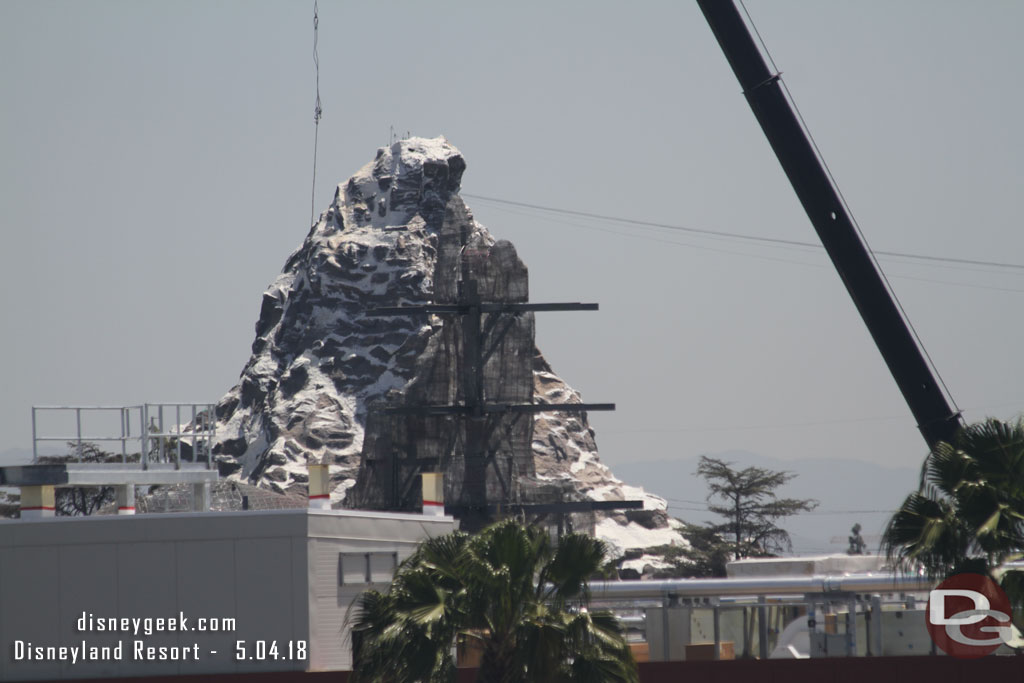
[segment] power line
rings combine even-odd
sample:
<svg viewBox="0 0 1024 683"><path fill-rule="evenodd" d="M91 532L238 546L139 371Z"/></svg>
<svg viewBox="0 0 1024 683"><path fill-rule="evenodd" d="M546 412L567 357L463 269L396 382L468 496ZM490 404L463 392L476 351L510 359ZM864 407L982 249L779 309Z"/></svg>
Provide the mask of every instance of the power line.
<svg viewBox="0 0 1024 683"><path fill-rule="evenodd" d="M475 199L560 214L584 217L642 226L659 228L720 237L726 237L760 242L804 247L821 248L819 244L794 240L758 236L662 223L618 217L590 212L559 208L462 192L462 196Z"/></svg>
<svg viewBox="0 0 1024 683"><path fill-rule="evenodd" d="M603 429L602 434L649 433L692 433L753 431L783 429L810 428L822 426L844 424L854 424L868 422L895 421L905 421L909 419L910 415L890 415L888 416L871 416L817 420L772 424L729 426L695 427L641 427L629 429ZM1008 402L992 405L967 407L963 408L963 412L978 413L1007 408L1021 409L1023 404L1019 402Z"/></svg>
<svg viewBox="0 0 1024 683"><path fill-rule="evenodd" d="M771 244L818 249L823 249L822 244L811 242L754 235L641 220L555 207L462 192L462 196L474 199L558 214L577 216L640 226L658 228L717 237L722 237ZM874 250L874 254L934 262L940 262L1017 270L1024 271L1024 264L917 254L905 252Z"/></svg>
<svg viewBox="0 0 1024 683"><path fill-rule="evenodd" d="M874 509L845 509L827 510L819 510L805 511L797 514L824 515L857 514L894 514L898 510ZM676 504L668 506L673 509L691 511L708 512L707 507L695 508ZM663 498L670 503L683 503L689 505L707 505L699 501L694 501L670 498Z"/></svg>
<svg viewBox="0 0 1024 683"><path fill-rule="evenodd" d="M765 255L667 239L627 232L608 226L603 227L578 220L573 220L571 216L545 215L544 212L514 205L500 204L494 208L518 215L540 214L545 216L544 220L588 230L595 230L621 236L689 248L768 261L793 264L808 267L828 269L825 263L812 263L807 261ZM907 275L892 275L893 278L927 283L1011 293L1024 293L1024 289L1011 287L1003 287L971 282L918 277ZM790 240L786 240L781 243L761 245L770 248L781 248L807 253L809 249L816 249L819 254L823 251L821 244L804 243ZM990 272L992 270L981 265L971 267L957 263L947 264L933 262L925 265L933 267L975 272ZM943 257L920 256L898 252L886 252L892 258L911 258L938 259ZM487 201L509 201L480 197L466 193L466 197L470 196ZM707 237L722 239L730 239L711 232ZM761 241L772 238L749 236L751 239ZM680 226L674 226L680 230L699 230ZM632 221L646 228L652 227L637 221ZM613 217L602 218L611 224ZM1017 275L1012 270L1004 274Z"/></svg>
<svg viewBox="0 0 1024 683"><path fill-rule="evenodd" d="M819 510L803 512L798 514L825 515L854 514L886 514L890 515L895 513L898 511L896 510Z"/></svg>
<svg viewBox="0 0 1024 683"><path fill-rule="evenodd" d="M741 431L805 427L811 427L824 425L882 421L907 420L907 415L897 416L887 416L852 418L844 418L814 421L808 421L792 423L757 425L687 428L643 428L619 430L613 429L603 430L603 433L635 433L658 432L705 432L728 431Z"/></svg>
<svg viewBox="0 0 1024 683"><path fill-rule="evenodd" d="M679 499L669 498L665 498L666 501L699 505L706 505L706 501L695 501Z"/></svg>
<svg viewBox="0 0 1024 683"><path fill-rule="evenodd" d="M622 236L695 249L768 261L793 264L808 267L833 270L824 263L813 263L802 260L770 256L692 243L654 237L627 232L608 226L599 226L566 216L547 215L545 220L555 223ZM1024 293L1024 289L993 286L967 282L916 277L907 275L893 275L892 277L904 280L1011 293ZM817 249L817 255L823 250L820 244L805 243L806 247L787 244L765 244L770 248L783 248L808 253L807 249ZM526 216L533 214L542 213L529 208L507 205L501 205L494 208L516 215ZM985 268L979 267L970 268L957 264L947 264L932 263L929 267L947 268L957 270L975 272L985 272ZM466 193L467 197L482 198ZM614 219L608 218L609 223Z"/></svg>
<svg viewBox="0 0 1024 683"><path fill-rule="evenodd" d="M589 230L595 230L609 234L639 238L644 240L731 255L738 255L761 260L794 264L825 269L825 263L815 263L787 258L776 257L708 246L689 242L681 242L671 239L663 239L647 235L640 236L617 229L613 226L599 226L566 217L547 216L544 220ZM529 216L532 210L521 207L508 206L501 206L496 208L516 215ZM792 244L769 244L765 246L775 248L800 249L799 243ZM809 248L815 246L808 244Z"/></svg>

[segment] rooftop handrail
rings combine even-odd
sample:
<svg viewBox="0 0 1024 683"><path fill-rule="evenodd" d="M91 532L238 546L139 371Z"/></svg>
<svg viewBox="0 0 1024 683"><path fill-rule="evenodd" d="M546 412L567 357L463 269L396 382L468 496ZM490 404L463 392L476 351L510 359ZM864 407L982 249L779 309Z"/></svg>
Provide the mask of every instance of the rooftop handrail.
<svg viewBox="0 0 1024 683"><path fill-rule="evenodd" d="M32 407L33 462L40 462L39 444L50 442L63 442L75 445L78 462L83 461L85 445L91 443L117 442L121 444L119 462L129 462L128 442L138 442L138 458L144 469L152 462L173 463L180 468L184 443L187 439L193 461L205 459L208 469L213 467L212 448L216 430L215 404L210 402L164 402L120 406L100 405L45 405ZM74 412L75 427L73 435L59 435L40 433L39 414L43 412L63 412ZM109 428L100 433L90 434L83 426L83 414L119 411L120 434L110 436ZM165 409L173 414L174 424L165 424Z"/></svg>

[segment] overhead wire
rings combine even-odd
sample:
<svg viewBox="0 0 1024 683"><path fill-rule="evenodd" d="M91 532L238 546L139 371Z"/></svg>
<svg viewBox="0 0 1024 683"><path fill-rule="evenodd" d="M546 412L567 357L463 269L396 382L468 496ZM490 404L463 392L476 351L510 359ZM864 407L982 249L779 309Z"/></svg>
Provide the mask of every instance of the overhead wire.
<svg viewBox="0 0 1024 683"><path fill-rule="evenodd" d="M872 416L796 422L775 424L715 426L711 427L677 427L661 428L645 427L630 429L618 429L612 428L602 429L602 434L685 433L763 431L768 430L783 429L787 430L845 424L854 424L868 422L897 421L904 422L908 419L909 415L894 415L890 416ZM1015 401L996 405L968 407L963 408L964 412L987 414L991 410L1007 408L1021 409L1024 403Z"/></svg>
<svg viewBox="0 0 1024 683"><path fill-rule="evenodd" d="M462 192L460 196L501 204L515 206L558 214L571 215L633 225L665 229L704 235L739 239L774 244L814 248L820 248L819 244L795 240L768 237L670 224L608 215L591 212L560 208L469 193Z"/></svg>
<svg viewBox="0 0 1024 683"><path fill-rule="evenodd" d="M558 214L571 215L631 225L664 229L703 235L794 247L803 247L821 251L824 247L819 243L749 234L649 221L610 215L542 205L470 193L462 192L461 196L493 203L512 206ZM878 250L873 253L881 255L919 260L1018 270L1024 271L1024 264L918 254L903 252Z"/></svg>
<svg viewBox="0 0 1024 683"><path fill-rule="evenodd" d="M760 243L762 247L791 250L806 254L814 253L824 256L824 250L821 244L713 230L639 220L532 204L463 192L461 196L496 205L495 209L515 215L542 215L546 221L579 228L688 248L777 262L788 263L831 270L825 261L813 262L738 251L616 230L614 224L633 225L646 229L665 229L697 234L714 239L746 240ZM1024 264L1004 263L894 252L875 252L895 258L906 258L928 261L927 266L957 271L990 273L992 268L1024 269ZM1024 288L1005 287L969 282L918 277L911 275L891 275L899 279L921 282L1012 293L1024 293ZM603 226L571 220L576 215L606 222ZM977 267L967 268L968 263Z"/></svg>
<svg viewBox="0 0 1024 683"><path fill-rule="evenodd" d="M668 428L646 429L603 429L602 433L660 433L737 431L751 431L777 429L785 429L842 424L882 421L905 421L908 416L903 415L899 416L887 416L821 420L782 424L764 425L738 426L697 428Z"/></svg>
<svg viewBox="0 0 1024 683"><path fill-rule="evenodd" d="M760 254L754 254L687 242L682 242L674 240L648 236L644 236L643 239L655 242L732 255L739 255L757 259L824 268L828 267L823 263L816 264L798 260L767 256ZM546 220L555 223L622 236L635 236L630 233L623 232L612 227L588 224L561 217L547 217ZM497 209L516 215L529 215L528 210L516 207L508 207L502 206ZM463 192L463 196L481 198ZM768 247L779 247L769 243Z"/></svg>
<svg viewBox="0 0 1024 683"><path fill-rule="evenodd" d="M802 511L796 516L805 514L816 515L864 514L892 514L898 511L894 509L841 509L831 510L829 509L821 510L817 510ZM709 512L706 506L707 502L684 500L669 498L663 498L666 502L670 503L669 507L673 509L690 511ZM691 507L694 505L699 505L704 507ZM685 504L680 506L679 502Z"/></svg>

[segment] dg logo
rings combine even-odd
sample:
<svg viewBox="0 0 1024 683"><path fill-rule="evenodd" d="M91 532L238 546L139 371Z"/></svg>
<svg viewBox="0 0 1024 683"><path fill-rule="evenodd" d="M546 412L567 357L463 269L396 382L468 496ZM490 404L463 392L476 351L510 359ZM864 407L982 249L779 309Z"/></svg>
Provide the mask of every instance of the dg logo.
<svg viewBox="0 0 1024 683"><path fill-rule="evenodd" d="M951 656L962 658L978 658L990 654L1002 644L1012 640L1011 605L1006 593L989 577L971 573L956 574L945 580L935 589L930 592L926 617L929 634L938 647Z"/></svg>

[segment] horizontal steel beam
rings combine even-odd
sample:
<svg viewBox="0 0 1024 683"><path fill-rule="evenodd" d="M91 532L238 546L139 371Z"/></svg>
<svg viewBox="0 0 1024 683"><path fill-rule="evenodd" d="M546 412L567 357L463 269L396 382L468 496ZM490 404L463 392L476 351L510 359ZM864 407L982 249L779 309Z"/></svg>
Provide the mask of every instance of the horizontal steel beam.
<svg viewBox="0 0 1024 683"><path fill-rule="evenodd" d="M553 503L523 504L490 504L483 508L470 505L445 505L445 513L457 516L464 512L485 510L489 513L511 512L533 514L588 512L600 510L637 509L643 509L643 500L626 500L624 501L573 501Z"/></svg>
<svg viewBox="0 0 1024 683"><path fill-rule="evenodd" d="M799 595L813 593L872 593L923 592L931 590L937 582L922 576L897 576L890 573L860 575L822 575L791 577L774 577L731 579L676 579L632 581L590 582L592 598L596 600L651 598L661 598L667 596L716 596Z"/></svg>
<svg viewBox="0 0 1024 683"><path fill-rule="evenodd" d="M485 412L503 412L505 411L519 413L565 412L610 411L617 409L615 403L568 403L566 404L527 404L500 406L496 406L494 410L489 410L485 407Z"/></svg>
<svg viewBox="0 0 1024 683"><path fill-rule="evenodd" d="M487 414L491 414L507 412L516 413L569 412L608 411L615 410L615 403L573 403L569 404L489 404L482 407L481 412ZM423 406L411 405L389 407L382 410L383 414L404 415L439 416L446 415L468 415L474 413L474 408L469 406Z"/></svg>
<svg viewBox="0 0 1024 683"><path fill-rule="evenodd" d="M368 310L363 314L369 316L387 316L421 314L465 314L474 309L484 313L546 312L557 311L600 310L598 303L518 303L489 302L477 304L430 304L394 307L382 307Z"/></svg>

